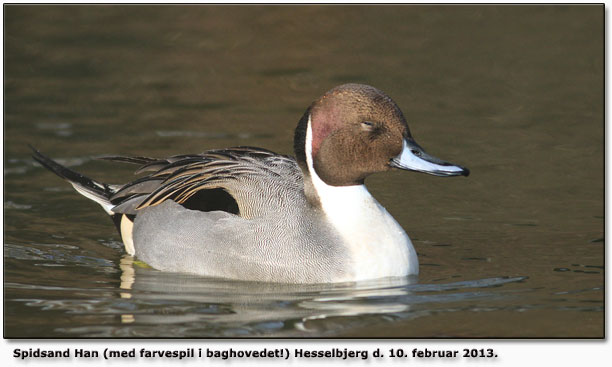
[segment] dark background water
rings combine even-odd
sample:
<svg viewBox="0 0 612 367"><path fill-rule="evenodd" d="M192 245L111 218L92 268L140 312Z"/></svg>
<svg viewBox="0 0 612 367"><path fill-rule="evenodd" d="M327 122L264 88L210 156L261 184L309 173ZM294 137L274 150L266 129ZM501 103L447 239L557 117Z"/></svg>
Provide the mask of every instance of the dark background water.
<svg viewBox="0 0 612 367"><path fill-rule="evenodd" d="M603 337L604 330L604 6L4 6L4 337L42 337L157 336L180 337L217 336ZM422 270L417 282L407 280L359 285L296 287L243 284L161 272L136 265L123 252L118 234L98 206L76 194L70 186L31 161L27 143L94 178L114 184L131 180L133 168L94 159L105 154L165 156L237 145L255 145L291 155L293 130L306 107L326 90L345 82L367 83L386 91L401 107L418 142L433 155L470 167L471 177L447 179L397 171L367 179L370 190L408 232L418 252Z"/></svg>

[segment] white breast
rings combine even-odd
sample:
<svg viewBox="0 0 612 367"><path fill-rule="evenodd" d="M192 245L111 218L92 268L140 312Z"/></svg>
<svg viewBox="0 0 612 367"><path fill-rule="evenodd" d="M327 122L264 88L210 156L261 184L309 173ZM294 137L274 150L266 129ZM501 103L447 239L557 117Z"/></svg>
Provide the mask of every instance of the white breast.
<svg viewBox="0 0 612 367"><path fill-rule="evenodd" d="M328 218L343 238L349 250L352 261L353 273L348 281L371 279L390 276L403 276L411 274L418 274L418 261L416 252L409 238L403 229L387 211L368 191L364 185L344 186L334 186L328 185L320 179L313 168L312 155L312 138L311 125L309 120L306 141L306 159L313 183L321 202L322 207Z"/></svg>

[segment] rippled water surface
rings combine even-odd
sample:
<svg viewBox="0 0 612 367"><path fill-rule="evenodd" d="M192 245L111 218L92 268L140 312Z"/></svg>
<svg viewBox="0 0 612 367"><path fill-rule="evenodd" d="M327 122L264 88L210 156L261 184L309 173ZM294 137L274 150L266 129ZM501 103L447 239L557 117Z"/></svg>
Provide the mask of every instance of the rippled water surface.
<svg viewBox="0 0 612 367"><path fill-rule="evenodd" d="M282 7L216 6L5 6L4 32L4 337L12 337L560 337L603 337L604 234L603 6L286 6ZM293 128L310 102L335 85L347 82L368 83L386 91L402 108L417 141L433 155L470 167L471 176L445 179L408 172L393 172L368 178L368 188L409 233L420 257L421 273L417 279L390 279L354 284L298 286L227 281L156 271L125 254L118 234L100 207L75 193L70 186L30 160L29 143L66 165L104 182L119 183L132 179L132 167L95 159L108 154L164 156L238 145L254 145L291 155Z"/></svg>

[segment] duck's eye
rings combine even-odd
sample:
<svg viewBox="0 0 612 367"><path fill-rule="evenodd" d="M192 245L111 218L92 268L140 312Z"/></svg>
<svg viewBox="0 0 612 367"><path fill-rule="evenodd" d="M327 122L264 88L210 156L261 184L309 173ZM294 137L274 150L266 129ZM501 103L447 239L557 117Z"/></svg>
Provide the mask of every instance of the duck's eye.
<svg viewBox="0 0 612 367"><path fill-rule="evenodd" d="M374 123L370 121L362 121L361 123L363 128L368 129L372 129L374 127Z"/></svg>

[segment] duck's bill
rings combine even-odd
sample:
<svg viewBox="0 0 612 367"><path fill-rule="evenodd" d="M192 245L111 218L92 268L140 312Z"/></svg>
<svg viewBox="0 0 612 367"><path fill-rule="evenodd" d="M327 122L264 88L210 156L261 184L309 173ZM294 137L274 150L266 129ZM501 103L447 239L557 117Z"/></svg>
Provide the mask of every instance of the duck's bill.
<svg viewBox="0 0 612 367"><path fill-rule="evenodd" d="M403 145L403 149L401 153L390 161L389 166L401 169L425 173L437 176L447 177L448 176L468 176L470 172L467 168L444 161L429 155L418 144L412 140L404 140Z"/></svg>

